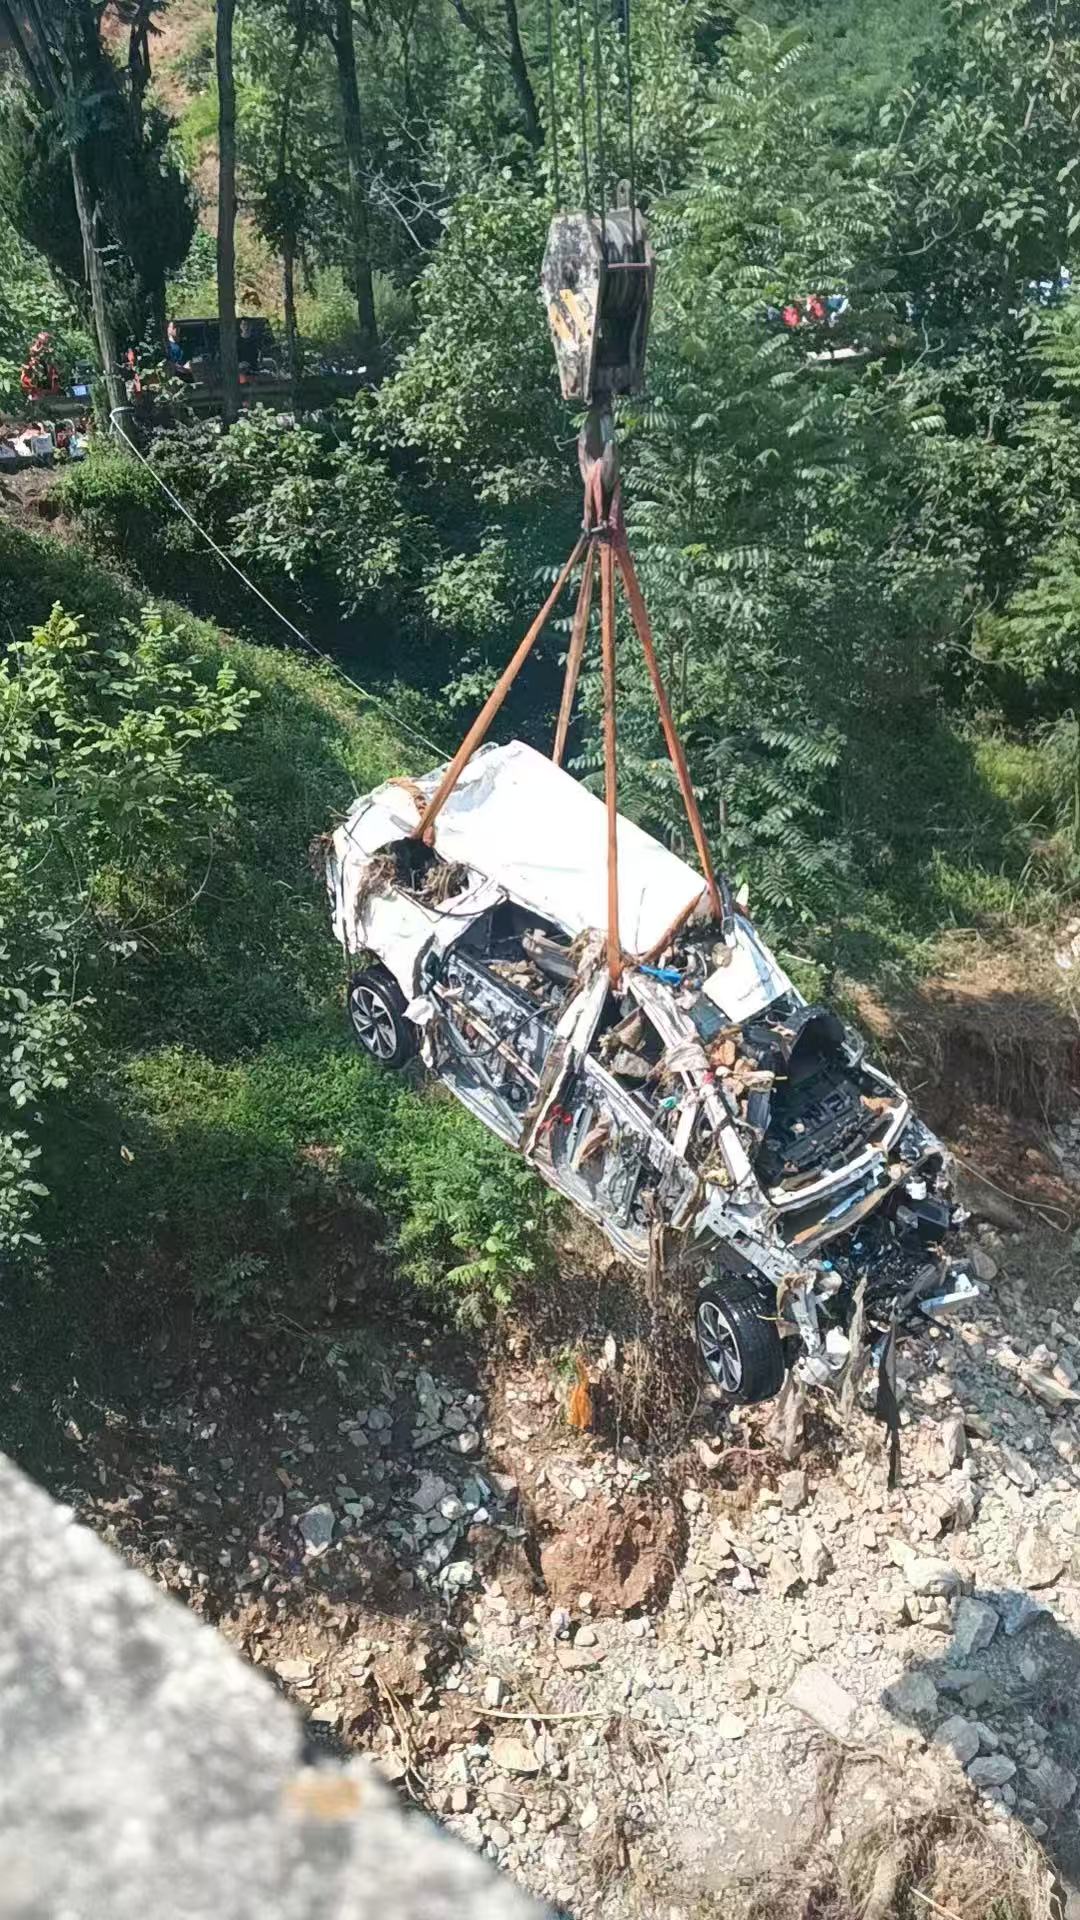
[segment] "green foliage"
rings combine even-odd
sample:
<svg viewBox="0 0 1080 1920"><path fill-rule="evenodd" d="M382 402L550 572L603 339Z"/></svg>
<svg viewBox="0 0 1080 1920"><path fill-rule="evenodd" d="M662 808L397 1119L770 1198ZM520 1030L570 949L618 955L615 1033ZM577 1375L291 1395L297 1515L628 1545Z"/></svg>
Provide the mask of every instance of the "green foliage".
<svg viewBox="0 0 1080 1920"><path fill-rule="evenodd" d="M91 644L76 622L58 613L14 649L0 688L0 795L8 856L0 881L5 997L0 1006L0 1090L14 1087L0 1122L0 1224L8 1246L34 1232L44 1241L54 1287L94 1289L97 1274L139 1314L146 1273L168 1268L168 1289L188 1285L218 1311L254 1316L321 1283L327 1265L356 1265L361 1250L382 1244L403 1276L465 1314L479 1314L542 1256L544 1207L532 1176L450 1101L376 1072L345 1038L340 955L328 931L325 896L307 861L312 833L404 761L396 739L331 676L307 661L234 641L175 612L134 617L126 590L58 547L0 527L0 579L16 620L41 621L50 595L81 580L102 638Z"/></svg>
<svg viewBox="0 0 1080 1920"><path fill-rule="evenodd" d="M102 229L98 242L106 267L106 292L121 344L150 337L168 274L183 263L195 229L195 203L188 181L173 152L171 121L154 105L136 113L126 85L101 41L99 26L84 15L84 28L69 35L67 56L72 68L64 109L46 107L10 82L0 87L0 195L13 227L25 242L45 257L64 289L85 304L87 296L82 236L76 211L70 160L72 145L78 150L92 204L99 209Z"/></svg>
<svg viewBox="0 0 1080 1920"><path fill-rule="evenodd" d="M167 290L168 317L200 317L214 314L217 304L216 277L216 238L202 224L197 224L186 256L169 279Z"/></svg>
<svg viewBox="0 0 1080 1920"><path fill-rule="evenodd" d="M387 463L371 440L365 409L359 407L349 437L331 442L300 426L284 437L271 415L260 413L243 421L217 445L210 485L230 495L240 492L243 472L249 466L267 477L261 497L232 517L235 552L295 581L333 569L339 605L347 616L378 603L379 597L400 580L407 567L409 549L421 532L411 520Z"/></svg>
<svg viewBox="0 0 1080 1920"><path fill-rule="evenodd" d="M799 67L804 92L823 103L823 137L845 143L873 140L878 127L881 108L910 78L915 61L942 35L945 9L943 0L895 0L889 5L867 5L865 0L758 0L750 11L774 30L798 25L806 34L805 55Z"/></svg>
<svg viewBox="0 0 1080 1920"><path fill-rule="evenodd" d="M42 1131L51 1101L67 1087L86 1037L88 1008L108 987L110 971L138 951L147 889L167 898L170 874L195 846L204 852L230 817L227 792L198 763L198 751L214 734L235 731L250 702L224 663L209 686L202 683L157 613L122 628L113 645L100 646L60 607L25 641L15 641L0 669L0 970L0 1128L8 1157L0 1162L0 1254L28 1239L35 1200L46 1191L29 1170L40 1149L29 1149L26 1126Z"/></svg>
<svg viewBox="0 0 1080 1920"><path fill-rule="evenodd" d="M180 120L177 135L186 166L193 174L206 157L208 150L216 139L219 109L216 75L212 73L206 84L195 91Z"/></svg>
<svg viewBox="0 0 1080 1920"><path fill-rule="evenodd" d="M1080 102L1080 11L1073 1L1050 10L1036 0L950 0L945 31L917 62L910 92L893 99L881 118L896 145L884 151L895 208L895 268L899 284L912 299L926 341L970 339L985 329L1025 327L1019 300L1026 281L1056 274L1078 224L1074 125Z"/></svg>
<svg viewBox="0 0 1080 1920"><path fill-rule="evenodd" d="M1043 905L1071 880L1052 854L1062 797L999 779L1000 761L1076 710L1079 326L1072 303L1032 291L1069 257L1076 174L1069 149L1078 82L1074 0L1052 26L1035 0L905 0L897 7L763 0L740 22L662 0L635 9L636 167L660 260L647 396L620 409L627 506L640 571L709 831L773 933L824 972L855 957L869 971L921 964L936 926ZM291 427L258 415L225 438L205 425L158 436L154 463L215 536L331 650L398 685L414 725L439 737L484 696L577 523L570 419L558 399L536 277L550 206L553 152L529 149L501 50L497 9L478 15L486 40L426 4L408 16L380 6L356 22L362 51L379 33L379 61L360 60L368 207L386 311L401 300L397 359L376 393ZM241 143L255 200L281 182L314 293L301 291L302 321L328 349L350 321L341 273L341 146L336 76L318 21L298 0L265 0L241 27ZM64 483L66 503L100 551L118 554L148 584L274 637L256 604L203 558L196 535L144 482L89 466ZM620 653L621 800L628 811L685 851L688 837L644 670L632 645ZM819 368L820 331L785 331L768 312L815 289L848 294L850 313L827 338L860 354L846 370ZM545 742L557 693L557 627L504 710L505 728ZM557 8L555 56L563 200L581 193L573 110L577 55L571 14ZM586 779L599 776L595 634L588 653L574 759ZM613 103L625 77L623 43L604 18L598 59ZM520 19L536 82L546 22L527 4ZM628 169L625 130L611 114L607 161L613 179Z"/></svg>
<svg viewBox="0 0 1080 1920"><path fill-rule="evenodd" d="M248 1058L220 1060L175 1045L134 1056L113 1083L116 1103L109 1124L113 1154L95 1170L94 1192L77 1192L92 1232L137 1238L141 1221L153 1219L160 1244L178 1250L184 1277L211 1309L254 1318L309 1291L313 1249L336 1237L355 1242L355 1250L392 1257L394 1270L456 1312L474 1316L509 1297L509 1287L535 1264L545 1206L533 1176L445 1097L425 1096L362 1059L339 1025L315 1020L279 1034Z"/></svg>
<svg viewBox="0 0 1080 1920"><path fill-rule="evenodd" d="M42 329L51 331L57 362L87 357L88 340L72 328L72 311L44 268L44 263L19 237L11 225L0 201L0 412L20 398L19 374L32 338Z"/></svg>
<svg viewBox="0 0 1080 1920"><path fill-rule="evenodd" d="M396 443L417 450L437 473L451 469L457 482L472 480L483 498L496 490L503 498L536 486L538 445L558 428L559 416L552 390L549 343L536 295L536 277L545 237L548 208L540 192L522 185L507 168L458 197L441 243L421 279L417 295L420 318L419 333L397 376L382 391L379 408L388 433Z"/></svg>

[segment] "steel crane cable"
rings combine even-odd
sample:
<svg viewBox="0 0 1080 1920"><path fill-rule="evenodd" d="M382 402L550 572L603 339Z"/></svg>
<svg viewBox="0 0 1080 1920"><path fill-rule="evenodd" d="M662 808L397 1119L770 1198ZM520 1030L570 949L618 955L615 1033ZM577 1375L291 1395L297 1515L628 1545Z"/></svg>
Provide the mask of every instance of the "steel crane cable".
<svg viewBox="0 0 1080 1920"><path fill-rule="evenodd" d="M622 0L622 19L625 47L625 109L628 155L629 197L630 202L632 250L636 258L638 249L636 190L636 174L633 105L633 74L631 18L631 0Z"/></svg>
<svg viewBox="0 0 1080 1920"><path fill-rule="evenodd" d="M598 191L598 207L602 257L607 258L603 106L602 69L599 0L592 0L593 56L596 121Z"/></svg>
<svg viewBox="0 0 1080 1920"><path fill-rule="evenodd" d="M586 100L585 54L581 10L581 0L574 0L577 61L578 92L581 138L581 158L583 175L585 212L587 217L591 214L591 202L589 172L589 157Z"/></svg>
<svg viewBox="0 0 1080 1920"><path fill-rule="evenodd" d="M562 210L559 158L559 131L556 100L554 31L553 26L553 0L546 0L547 69L549 114L549 136L551 144L554 197L557 211Z"/></svg>
<svg viewBox="0 0 1080 1920"><path fill-rule="evenodd" d="M624 112L628 166L628 179L632 250L636 258L639 247L636 183L632 30L632 0L615 0L615 16L621 25L624 48ZM606 177L600 0L592 0L593 87L595 98L596 179L598 211L601 223L601 243L606 256L607 236L604 220L605 214ZM574 0L574 17L580 150L586 216L592 213L587 101L586 37L582 19L582 0ZM556 0L545 0L546 42L549 132L552 145L552 177L557 211L562 207L557 99L555 19Z"/></svg>

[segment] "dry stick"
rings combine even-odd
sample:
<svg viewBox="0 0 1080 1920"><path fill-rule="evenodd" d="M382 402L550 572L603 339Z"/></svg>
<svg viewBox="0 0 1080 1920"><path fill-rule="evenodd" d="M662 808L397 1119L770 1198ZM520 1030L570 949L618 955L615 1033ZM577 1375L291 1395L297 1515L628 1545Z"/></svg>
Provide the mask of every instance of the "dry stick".
<svg viewBox="0 0 1080 1920"><path fill-rule="evenodd" d="M490 1709L480 1705L473 1707L457 1699L451 1699L448 1704L456 1707L469 1718L487 1720L492 1718L516 1721L562 1722L598 1719L610 1720L622 1717L622 1711L616 1708L570 1712L544 1712L533 1709L527 1710L504 1710Z"/></svg>
<svg viewBox="0 0 1080 1920"><path fill-rule="evenodd" d="M943 1920L959 1920L959 1916L952 1911L943 1907L916 1888L910 1887L906 1890L918 1900L933 1910L936 1914L943 1916Z"/></svg>
<svg viewBox="0 0 1080 1920"><path fill-rule="evenodd" d="M437 817L471 755L482 741L541 632L587 542L587 535L582 533L550 593L451 761L436 791L411 836L428 840Z"/></svg>
<svg viewBox="0 0 1080 1920"><path fill-rule="evenodd" d="M1067 1209L1047 1202L1029 1200L1002 1187L973 1164L954 1151L953 1158L976 1178L1006 1199L1037 1213L1051 1230L1061 1233L1068 1232L1072 1225L1072 1218ZM1065 1226L1058 1226L1048 1216L1052 1212L1064 1217Z"/></svg>
<svg viewBox="0 0 1080 1920"><path fill-rule="evenodd" d="M601 548L601 621L603 688L603 729L607 826L607 953L609 976L613 988L617 987L622 971L622 954L619 928L617 826L617 752L615 656L614 557L611 539L606 537Z"/></svg>
<svg viewBox="0 0 1080 1920"><path fill-rule="evenodd" d="M649 950L639 957L649 963L655 963L672 943L687 922L706 898L709 890L705 887L688 901L665 931Z"/></svg>
<svg viewBox="0 0 1080 1920"><path fill-rule="evenodd" d="M430 1797L428 1787L416 1763L416 1746L408 1716L396 1692L376 1671L374 1675L377 1691L388 1707L399 1740L403 1748L407 1782L410 1792L416 1792L411 1783L414 1779L419 1789L415 1797L430 1805Z"/></svg>
<svg viewBox="0 0 1080 1920"><path fill-rule="evenodd" d="M561 767L581 668L591 608L595 563L595 545L590 542L585 559L567 659L562 697L552 757L554 763Z"/></svg>
<svg viewBox="0 0 1080 1920"><path fill-rule="evenodd" d="M677 731L657 659L647 609L639 585L621 519L621 510L616 506L612 513L618 513L617 556L632 617L642 648L659 712L668 752L675 770L695 846L717 919L722 919L723 910L702 820L680 737Z"/></svg>

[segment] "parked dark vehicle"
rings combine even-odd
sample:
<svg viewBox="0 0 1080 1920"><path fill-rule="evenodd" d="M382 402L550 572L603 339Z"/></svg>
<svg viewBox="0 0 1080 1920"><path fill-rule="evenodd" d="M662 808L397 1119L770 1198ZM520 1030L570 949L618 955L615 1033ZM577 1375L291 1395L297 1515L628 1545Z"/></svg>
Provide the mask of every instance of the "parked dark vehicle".
<svg viewBox="0 0 1080 1920"><path fill-rule="evenodd" d="M220 359L220 330L217 318L183 318L176 321L176 333L186 362L197 374L203 368L216 370ZM272 359L275 345L273 332L268 319L257 316L242 316L238 322L238 349L242 371L257 372L264 360Z"/></svg>

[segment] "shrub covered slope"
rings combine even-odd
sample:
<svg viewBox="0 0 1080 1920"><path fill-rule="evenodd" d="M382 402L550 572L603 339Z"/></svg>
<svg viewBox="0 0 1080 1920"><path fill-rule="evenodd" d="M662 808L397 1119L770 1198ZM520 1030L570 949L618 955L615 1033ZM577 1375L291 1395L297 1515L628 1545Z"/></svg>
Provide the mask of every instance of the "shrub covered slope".
<svg viewBox="0 0 1080 1920"><path fill-rule="evenodd" d="M0 768L8 860L0 884L0 935L6 959L0 1032L12 1125L0 1138L0 1227L7 1278L2 1364L15 1421L58 1383L57 1362L83 1380L116 1361L191 1293L208 1308L257 1319L354 1289L392 1260L396 1273L466 1313L495 1298L534 1261L543 1206L532 1179L450 1101L378 1074L349 1042L342 1013L342 966L307 846L355 794L408 763L397 739L340 682L308 661L236 640L171 608L147 615L123 584L51 540L32 539L0 524L5 616L17 638L0 672L5 756ZM51 611L56 603L80 609L79 619Z"/></svg>

